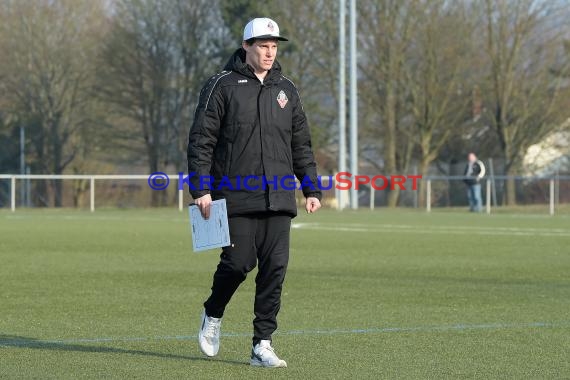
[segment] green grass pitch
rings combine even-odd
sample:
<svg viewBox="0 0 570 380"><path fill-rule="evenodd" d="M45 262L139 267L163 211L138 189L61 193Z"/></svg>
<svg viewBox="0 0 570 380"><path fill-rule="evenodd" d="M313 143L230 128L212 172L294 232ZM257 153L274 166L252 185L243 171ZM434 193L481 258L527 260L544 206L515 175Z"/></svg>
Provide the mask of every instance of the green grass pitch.
<svg viewBox="0 0 570 380"><path fill-rule="evenodd" d="M227 309L222 328L220 356L207 360L198 350L196 337L202 301L208 296L218 252L192 253L186 212L163 210L98 210L94 213L66 210L0 210L0 378L75 379L79 378L304 379L473 379L570 379L570 217L522 214L476 215L465 212L424 212L411 210L342 212L328 210L294 219L291 256L279 319L280 327L273 340L278 354L288 362L289 369L249 368L249 356L255 270L238 291Z"/></svg>

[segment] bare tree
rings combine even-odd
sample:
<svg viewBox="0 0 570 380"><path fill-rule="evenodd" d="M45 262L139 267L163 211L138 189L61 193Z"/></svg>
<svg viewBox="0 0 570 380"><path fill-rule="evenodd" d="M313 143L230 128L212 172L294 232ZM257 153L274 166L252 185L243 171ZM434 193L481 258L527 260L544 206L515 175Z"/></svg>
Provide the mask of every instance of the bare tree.
<svg viewBox="0 0 570 380"><path fill-rule="evenodd" d="M418 15L416 11L419 3L417 0L391 0L383 1L367 0L359 2L359 44L362 56L361 70L365 79L360 87L364 119L364 123L362 137L377 141L376 148L383 153L383 172L388 175L407 171L415 142L408 139L403 131L412 127L404 107L406 75L404 66L411 41L413 27ZM398 204L399 188L388 193L388 207L394 207ZM383 141L378 141L381 136Z"/></svg>
<svg viewBox="0 0 570 380"><path fill-rule="evenodd" d="M557 16L559 4L552 2L533 0L492 1L486 0L484 11L484 30L486 41L485 49L490 63L490 77L488 103L489 118L497 134L505 163L505 174L510 175L516 174L520 168L521 157L529 146L539 141L560 125L561 117L559 105L562 81L554 76L552 71L562 44L562 35L559 30L553 31L547 29L548 21ZM507 204L516 204L515 182L513 178L506 182Z"/></svg>
<svg viewBox="0 0 570 380"><path fill-rule="evenodd" d="M469 64L473 52L472 35L473 28L467 10L461 2L448 2L444 0L436 0L422 5L418 10L421 17L417 17L414 30L414 45L405 64L408 78L406 87L409 92L407 102L414 119L414 127L408 137L417 144L419 151L419 172L424 176L428 175L429 166L438 157L439 153L452 134L464 120L470 99L464 91L470 75ZM420 205L425 204L425 181L420 181L419 200Z"/></svg>
<svg viewBox="0 0 570 380"><path fill-rule="evenodd" d="M99 31L101 27L102 11L99 2L79 2L68 0L41 2L28 0L16 1L7 0L1 3L0 22L0 50L4 52L0 57L0 87L8 112L14 115L18 123L26 127L31 138L34 157L33 172L61 174L76 155L77 147L72 138L91 122L92 99L89 94L93 84L93 59L97 52ZM53 181L54 206L62 206L62 181ZM47 204L45 183L41 182L36 193Z"/></svg>
<svg viewBox="0 0 570 380"><path fill-rule="evenodd" d="M217 56L221 43L227 32L219 15L217 1L199 0L191 2L181 0L119 0L111 20L111 30L106 40L99 75L101 79L100 93L105 102L109 104L112 110L116 127L128 140L131 148L141 144L144 148L150 173L166 169L170 164L181 170L185 167L184 162L188 129L200 88L207 75L213 74L212 69L221 66ZM152 204L157 205L165 201L164 193L152 192Z"/></svg>

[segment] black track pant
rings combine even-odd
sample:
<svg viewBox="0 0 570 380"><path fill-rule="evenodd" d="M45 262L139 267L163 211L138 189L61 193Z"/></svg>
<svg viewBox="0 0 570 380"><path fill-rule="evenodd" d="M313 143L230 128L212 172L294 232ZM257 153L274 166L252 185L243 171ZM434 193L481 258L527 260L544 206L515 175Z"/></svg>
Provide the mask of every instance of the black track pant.
<svg viewBox="0 0 570 380"><path fill-rule="evenodd" d="M218 318L222 317L226 306L241 283L245 280L247 273L254 269L258 262L258 273L256 277L256 289L254 309L255 317L253 322L254 330L254 342L264 339L271 339L271 335L277 328L277 315L279 311L282 287L288 263L291 216L285 215L268 213L254 216L242 216L229 218L229 223L231 246L223 248L220 262L214 275L211 295L204 304L207 316Z"/></svg>

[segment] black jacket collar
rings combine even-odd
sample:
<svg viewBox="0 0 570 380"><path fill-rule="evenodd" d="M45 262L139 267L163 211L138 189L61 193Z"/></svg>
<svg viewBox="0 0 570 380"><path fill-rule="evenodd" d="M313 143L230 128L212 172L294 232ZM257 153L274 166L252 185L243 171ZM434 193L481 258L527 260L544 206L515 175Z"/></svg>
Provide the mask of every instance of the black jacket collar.
<svg viewBox="0 0 570 380"><path fill-rule="evenodd" d="M254 79L258 79L249 65L245 63L246 52L243 48L239 48L232 55L223 70L233 71L237 72L243 75ZM281 74L281 66L276 59L272 67L268 72L264 80L264 84L268 84L277 82Z"/></svg>

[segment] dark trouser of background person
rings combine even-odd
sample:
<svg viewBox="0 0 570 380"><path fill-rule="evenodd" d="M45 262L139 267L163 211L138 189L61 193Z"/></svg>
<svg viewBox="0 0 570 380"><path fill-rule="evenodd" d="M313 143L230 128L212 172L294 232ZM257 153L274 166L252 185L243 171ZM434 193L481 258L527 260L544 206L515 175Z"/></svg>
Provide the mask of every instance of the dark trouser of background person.
<svg viewBox="0 0 570 380"><path fill-rule="evenodd" d="M258 264L258 273L256 277L256 289L254 309L255 315L253 345L262 340L271 340L271 336L277 327L277 315L279 311L282 287L288 263L291 216L283 214L264 213L259 215L230 217L229 222L231 245L223 249L220 262L214 275L211 295L204 304L206 314L210 317L221 318L228 303L239 286L245 279L248 273Z"/></svg>
<svg viewBox="0 0 570 380"><path fill-rule="evenodd" d="M470 211L473 212L481 212L482 206L481 185L479 183L467 185L467 193Z"/></svg>

